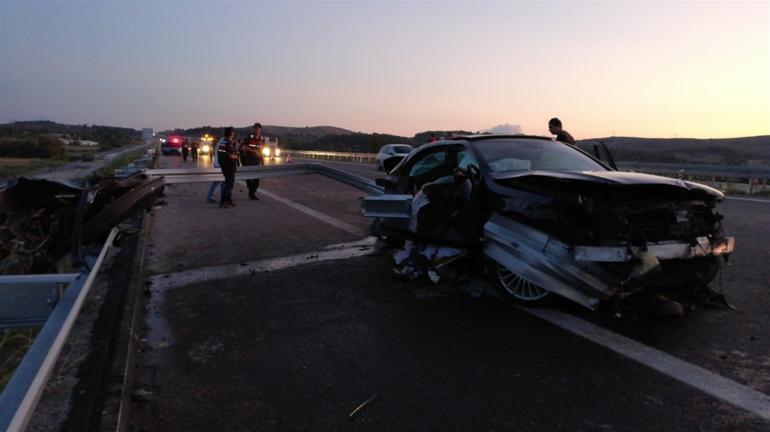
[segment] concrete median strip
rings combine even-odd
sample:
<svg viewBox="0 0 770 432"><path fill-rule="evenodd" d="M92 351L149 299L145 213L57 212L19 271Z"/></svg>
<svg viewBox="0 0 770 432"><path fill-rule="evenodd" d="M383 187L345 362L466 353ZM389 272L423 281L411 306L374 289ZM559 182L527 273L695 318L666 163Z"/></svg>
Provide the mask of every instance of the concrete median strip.
<svg viewBox="0 0 770 432"><path fill-rule="evenodd" d="M215 281L234 277L251 275L255 273L281 270L305 264L352 258L368 255L374 253L375 237L367 237L358 241L327 246L320 250L294 255L236 264L230 264L200 268L181 272L155 275L148 279L154 289L167 289L176 288L195 283Z"/></svg>
<svg viewBox="0 0 770 432"><path fill-rule="evenodd" d="M636 361L664 375L756 415L770 422L770 396L695 365L576 317L557 310L524 308L518 308L567 331L611 350L623 356Z"/></svg>

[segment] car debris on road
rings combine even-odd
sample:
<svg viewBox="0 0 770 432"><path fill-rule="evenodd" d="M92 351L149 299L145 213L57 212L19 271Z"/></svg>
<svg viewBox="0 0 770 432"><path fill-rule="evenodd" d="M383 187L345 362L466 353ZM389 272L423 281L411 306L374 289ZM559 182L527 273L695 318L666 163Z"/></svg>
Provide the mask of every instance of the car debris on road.
<svg viewBox="0 0 770 432"><path fill-rule="evenodd" d="M57 261L68 254L72 254L75 267L82 265L81 247L83 243L96 242L106 235L114 226L137 211L148 207L163 194L164 185L161 179L149 178L143 174L138 173L130 177L121 179L106 176L90 186L81 186L72 182L22 177L13 179L0 190L0 274L56 273Z"/></svg>

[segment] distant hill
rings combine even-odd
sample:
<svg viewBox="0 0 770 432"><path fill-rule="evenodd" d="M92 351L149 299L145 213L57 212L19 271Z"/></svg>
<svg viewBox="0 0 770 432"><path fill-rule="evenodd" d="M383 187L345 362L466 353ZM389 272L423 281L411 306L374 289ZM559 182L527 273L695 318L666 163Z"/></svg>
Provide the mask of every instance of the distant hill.
<svg viewBox="0 0 770 432"><path fill-rule="evenodd" d="M627 161L652 162L693 163L724 165L770 165L770 135L762 136L716 139L670 138L651 138L617 137L600 138L580 141L578 143L588 143L592 141L603 141L614 155L616 160Z"/></svg>
<svg viewBox="0 0 770 432"><path fill-rule="evenodd" d="M23 121L0 125L0 158L25 158L71 160L75 158L80 159L83 155L71 154L65 148L63 140L70 141L93 141L99 143L101 149L136 145L142 142L141 131L128 128L93 125L71 125L61 124L49 121Z"/></svg>
<svg viewBox="0 0 770 432"><path fill-rule="evenodd" d="M142 142L142 136L140 131L129 128L95 125L73 125L61 124L50 121L22 121L4 124L0 124L0 139L11 139L15 141L27 139L35 140L44 135L54 135L69 139L95 141L106 147L120 147L138 144Z"/></svg>

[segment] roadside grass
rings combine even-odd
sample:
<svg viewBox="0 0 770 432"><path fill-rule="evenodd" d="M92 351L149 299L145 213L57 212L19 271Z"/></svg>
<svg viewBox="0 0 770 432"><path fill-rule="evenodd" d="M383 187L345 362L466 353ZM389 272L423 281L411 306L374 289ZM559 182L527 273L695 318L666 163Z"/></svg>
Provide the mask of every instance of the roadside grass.
<svg viewBox="0 0 770 432"><path fill-rule="evenodd" d="M27 328L23 329L8 329L0 331L0 392L7 385L14 373L16 368L33 342L39 330L36 328Z"/></svg>
<svg viewBox="0 0 770 432"><path fill-rule="evenodd" d="M66 163L66 160L52 159L24 158L0 158L0 178L13 176L36 170L45 167L54 167Z"/></svg>
<svg viewBox="0 0 770 432"><path fill-rule="evenodd" d="M112 160L106 165L93 173L90 178L106 176L112 176L114 170L126 166L131 162L141 157L145 153L146 149L142 148L125 154Z"/></svg>
<svg viewBox="0 0 770 432"><path fill-rule="evenodd" d="M64 158L68 161L76 161L80 160L87 161L92 161L95 157L98 152L102 151L102 146L81 146L67 145L69 146L64 146L65 156Z"/></svg>

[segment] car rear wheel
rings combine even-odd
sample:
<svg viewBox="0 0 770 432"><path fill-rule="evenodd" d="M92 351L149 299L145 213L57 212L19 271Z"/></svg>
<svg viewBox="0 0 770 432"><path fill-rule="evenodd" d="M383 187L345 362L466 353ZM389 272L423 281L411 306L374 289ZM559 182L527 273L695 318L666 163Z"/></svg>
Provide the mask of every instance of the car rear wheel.
<svg viewBox="0 0 770 432"><path fill-rule="evenodd" d="M506 299L525 306L545 306L551 303L554 296L548 291L517 274L512 272L500 264L496 264L496 270L495 274L497 281L496 287L501 295Z"/></svg>

